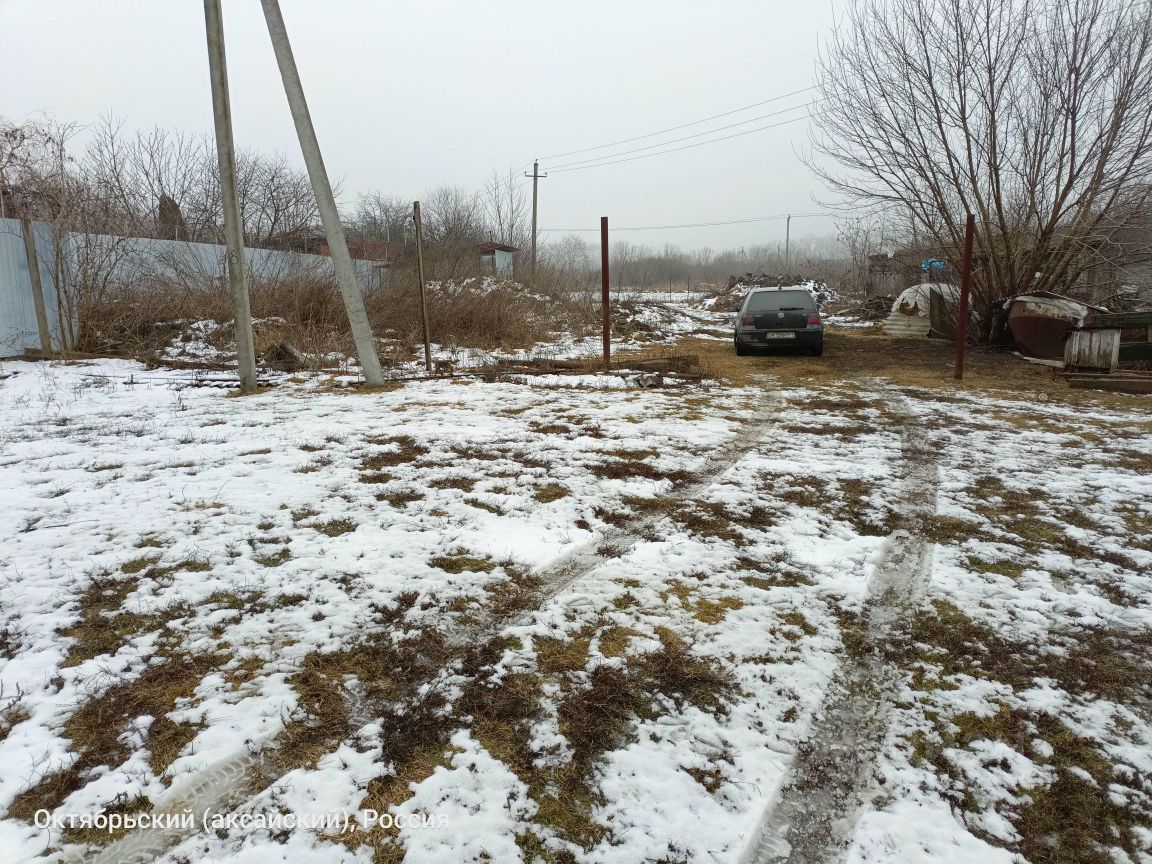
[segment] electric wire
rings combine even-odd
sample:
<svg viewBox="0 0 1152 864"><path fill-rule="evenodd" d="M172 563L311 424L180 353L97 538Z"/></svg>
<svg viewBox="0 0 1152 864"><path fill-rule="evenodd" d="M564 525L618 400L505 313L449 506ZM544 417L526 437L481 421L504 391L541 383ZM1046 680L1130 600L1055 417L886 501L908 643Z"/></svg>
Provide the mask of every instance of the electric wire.
<svg viewBox="0 0 1152 864"><path fill-rule="evenodd" d="M586 152L608 148L641 140L714 120L757 107L779 101L816 89L815 85L787 93L698 120L689 122L650 133L591 147L583 148L542 157L541 160L555 159Z"/></svg>

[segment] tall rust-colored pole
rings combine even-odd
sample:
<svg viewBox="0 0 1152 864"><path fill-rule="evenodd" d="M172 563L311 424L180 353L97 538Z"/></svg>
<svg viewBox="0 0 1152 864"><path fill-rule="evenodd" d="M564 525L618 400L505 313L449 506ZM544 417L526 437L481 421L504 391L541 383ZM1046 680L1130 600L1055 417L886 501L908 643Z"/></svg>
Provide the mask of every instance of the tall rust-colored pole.
<svg viewBox="0 0 1152 864"><path fill-rule="evenodd" d="M427 313L425 276L422 243L422 226L420 202L416 200L413 204L413 216L415 227L415 238L417 250L419 289L419 295L426 371L431 373L433 369L431 355Z"/></svg>
<svg viewBox="0 0 1152 864"><path fill-rule="evenodd" d="M605 371L609 371L611 364L611 339L610 298L609 294L610 286L608 224L608 217L601 217L602 296L603 357Z"/></svg>
<svg viewBox="0 0 1152 864"><path fill-rule="evenodd" d="M966 343L966 335L968 319L968 305L971 282L975 221L973 213L968 213L966 218L961 280L961 288L958 313L956 344L955 375L956 380L963 380Z"/></svg>

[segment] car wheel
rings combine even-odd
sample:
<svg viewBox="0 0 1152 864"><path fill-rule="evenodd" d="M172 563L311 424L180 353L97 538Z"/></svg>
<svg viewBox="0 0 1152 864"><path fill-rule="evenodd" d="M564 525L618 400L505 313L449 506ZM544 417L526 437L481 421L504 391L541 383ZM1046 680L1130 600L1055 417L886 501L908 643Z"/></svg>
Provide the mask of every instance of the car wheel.
<svg viewBox="0 0 1152 864"><path fill-rule="evenodd" d="M735 353L738 356L746 356L748 353L748 349L737 341L735 343L734 341Z"/></svg>
<svg viewBox="0 0 1152 864"><path fill-rule="evenodd" d="M822 342L810 349L812 356L822 356L824 352L824 346L823 342Z"/></svg>

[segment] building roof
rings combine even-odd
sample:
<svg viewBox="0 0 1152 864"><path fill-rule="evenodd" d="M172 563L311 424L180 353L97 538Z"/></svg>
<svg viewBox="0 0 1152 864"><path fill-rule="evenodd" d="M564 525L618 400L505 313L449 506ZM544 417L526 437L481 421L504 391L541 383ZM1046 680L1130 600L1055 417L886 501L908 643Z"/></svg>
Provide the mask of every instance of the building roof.
<svg viewBox="0 0 1152 864"><path fill-rule="evenodd" d="M501 251L511 253L522 251L518 248L510 245L494 242L478 243L477 245L479 251L483 254L491 254L496 251Z"/></svg>

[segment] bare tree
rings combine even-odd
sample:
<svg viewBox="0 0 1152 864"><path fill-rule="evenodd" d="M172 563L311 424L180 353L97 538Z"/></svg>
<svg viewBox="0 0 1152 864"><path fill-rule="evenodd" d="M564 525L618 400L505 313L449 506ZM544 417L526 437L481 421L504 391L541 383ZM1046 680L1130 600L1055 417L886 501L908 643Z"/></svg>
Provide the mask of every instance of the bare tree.
<svg viewBox="0 0 1152 864"><path fill-rule="evenodd" d="M124 132L120 121L105 117L96 125L83 161L83 174L91 192L90 222L103 221L102 233L141 237L169 236L165 226L180 223L184 236L170 238L215 243L223 242L222 208L214 147L208 136L191 136L158 128L129 135ZM280 155L266 156L247 149L237 152L237 186L246 245L257 247L285 247L314 230L319 218L307 174ZM162 201L169 216L162 221L160 209Z"/></svg>
<svg viewBox="0 0 1152 864"><path fill-rule="evenodd" d="M476 243L483 239L485 230L483 209L480 202L481 195L471 194L458 186L441 186L426 193L422 201L422 222L425 241L429 246L431 273L442 279L476 275L479 265Z"/></svg>
<svg viewBox="0 0 1152 864"><path fill-rule="evenodd" d="M481 199L486 219L487 239L521 248L527 248L531 242L531 204L526 182L510 168L506 175L494 171L482 190Z"/></svg>
<svg viewBox="0 0 1152 864"><path fill-rule="evenodd" d="M351 229L359 239L368 239L393 243L403 243L407 233L411 231L412 211L412 202L378 191L373 191L360 195L355 209L350 220Z"/></svg>
<svg viewBox="0 0 1152 864"><path fill-rule="evenodd" d="M977 214L975 297L985 311L999 298L1027 290L1067 290L1091 263L1117 209L1137 207L1147 198L1152 171L1152 17L1149 0L862 0L835 35L820 65L819 86L823 98L815 122L816 171L847 203L882 209L907 222L908 230L952 260L958 259L966 210Z"/></svg>

